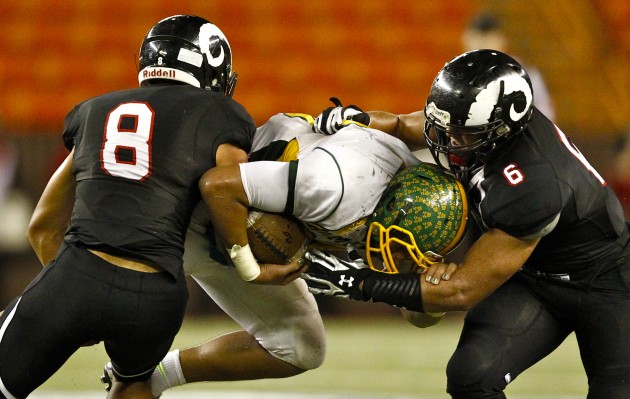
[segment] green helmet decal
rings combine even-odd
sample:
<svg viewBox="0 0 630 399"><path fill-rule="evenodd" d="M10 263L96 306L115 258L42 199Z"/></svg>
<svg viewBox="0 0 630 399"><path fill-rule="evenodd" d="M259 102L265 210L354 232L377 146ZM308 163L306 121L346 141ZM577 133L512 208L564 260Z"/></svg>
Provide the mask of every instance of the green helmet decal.
<svg viewBox="0 0 630 399"><path fill-rule="evenodd" d="M456 247L463 237L466 229L468 217L468 205L465 190L459 181L453 176L436 165L428 163L421 163L397 173L387 186L373 213L368 220L369 231L366 243L369 265L379 271L398 272L392 253L393 244L404 247L417 267L426 267ZM371 257L377 253L381 255L383 267L373 265Z"/></svg>

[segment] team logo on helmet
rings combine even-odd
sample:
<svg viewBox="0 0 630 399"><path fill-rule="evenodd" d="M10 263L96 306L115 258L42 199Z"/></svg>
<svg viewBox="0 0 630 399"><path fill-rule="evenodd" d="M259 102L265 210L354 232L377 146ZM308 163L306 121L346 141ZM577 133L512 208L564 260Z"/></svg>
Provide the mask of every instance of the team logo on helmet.
<svg viewBox="0 0 630 399"><path fill-rule="evenodd" d="M223 41L227 43L227 40L222 31L214 24L209 23L201 26L199 33L199 39L200 49L203 54L206 55L209 65L213 67L219 67L225 62L225 51L222 44Z"/></svg>
<svg viewBox="0 0 630 399"><path fill-rule="evenodd" d="M507 98L510 104L509 115L511 121L518 121L526 115L533 102L532 90L527 80L517 74L513 74L491 82L477 94L475 101L470 105L469 116L465 123L466 126L474 126L483 125L491 122L495 110L501 99Z"/></svg>

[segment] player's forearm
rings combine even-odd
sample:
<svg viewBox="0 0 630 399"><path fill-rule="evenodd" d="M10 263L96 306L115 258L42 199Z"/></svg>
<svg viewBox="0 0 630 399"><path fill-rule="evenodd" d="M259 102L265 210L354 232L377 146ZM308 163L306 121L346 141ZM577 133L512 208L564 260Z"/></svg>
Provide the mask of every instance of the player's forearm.
<svg viewBox="0 0 630 399"><path fill-rule="evenodd" d="M249 203L242 184L239 164L247 162L247 154L240 148L230 144L223 144L217 149L216 166L201 177L199 184L203 200L208 208L211 221L216 233L228 248L235 244L242 245L247 244L246 222Z"/></svg>
<svg viewBox="0 0 630 399"><path fill-rule="evenodd" d="M236 164L216 167L205 173L200 181L200 190L204 201L209 210L210 219L216 233L228 248L235 244L243 246L247 244L246 224L248 208L248 201L241 182L239 166Z"/></svg>
<svg viewBox="0 0 630 399"><path fill-rule="evenodd" d="M366 113L370 116L369 127L379 130L392 135L395 135L398 129L398 126L400 122L399 115L394 114L389 112L381 111L370 111Z"/></svg>
<svg viewBox="0 0 630 399"><path fill-rule="evenodd" d="M426 148L427 146L424 137L424 129L425 119L423 111L417 111L409 114L400 115L400 120L398 132L398 137L408 145L414 149Z"/></svg>
<svg viewBox="0 0 630 399"><path fill-rule="evenodd" d="M407 144L410 148L414 150L426 148L426 143L424 139L423 132L425 118L424 117L423 111L417 111L412 113L399 115L383 111L369 111L370 120L369 127L380 130L400 139Z"/></svg>
<svg viewBox="0 0 630 399"><path fill-rule="evenodd" d="M386 274L373 271L369 271L361 288L364 300L370 300L374 302L380 302L418 312L438 313L452 311L466 311L470 309L489 293L472 287L471 281L461 278L454 277L447 281L442 281L437 285L426 281L423 275L415 273L393 274Z"/></svg>
<svg viewBox="0 0 630 399"><path fill-rule="evenodd" d="M514 237L498 229L492 229L483 234L471 247L462 263L452 278L437 285L422 283L422 299L426 310L431 312L459 310L464 311L470 309L493 292L519 271L537 245L539 239L522 239Z"/></svg>
<svg viewBox="0 0 630 399"><path fill-rule="evenodd" d="M235 266L240 276L246 281L253 281L261 274L261 270L248 244L247 229L247 220L249 203L242 184L239 164L214 167L202 176L199 185L202 197L207 207L211 222L218 240L223 245Z"/></svg>

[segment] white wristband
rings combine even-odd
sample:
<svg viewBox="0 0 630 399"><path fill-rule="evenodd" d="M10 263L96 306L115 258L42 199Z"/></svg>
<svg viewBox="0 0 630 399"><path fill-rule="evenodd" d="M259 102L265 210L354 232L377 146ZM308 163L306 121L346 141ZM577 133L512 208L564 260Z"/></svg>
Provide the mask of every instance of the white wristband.
<svg viewBox="0 0 630 399"><path fill-rule="evenodd" d="M236 244L229 250L230 256L241 278L246 281L251 281L257 278L261 273L260 267L253 254L249 245L249 244L242 247Z"/></svg>

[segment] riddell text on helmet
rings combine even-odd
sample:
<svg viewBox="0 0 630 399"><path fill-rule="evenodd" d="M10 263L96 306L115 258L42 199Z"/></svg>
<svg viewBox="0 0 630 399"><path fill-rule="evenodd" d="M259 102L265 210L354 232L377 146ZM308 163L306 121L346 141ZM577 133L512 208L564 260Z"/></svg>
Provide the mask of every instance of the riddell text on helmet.
<svg viewBox="0 0 630 399"><path fill-rule="evenodd" d="M143 78L152 78L156 77L171 78L173 79L176 78L176 72L175 70L167 69L156 68L152 68L150 69L142 71L143 75Z"/></svg>

